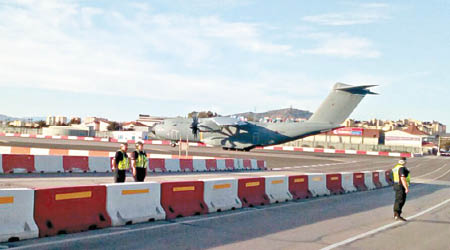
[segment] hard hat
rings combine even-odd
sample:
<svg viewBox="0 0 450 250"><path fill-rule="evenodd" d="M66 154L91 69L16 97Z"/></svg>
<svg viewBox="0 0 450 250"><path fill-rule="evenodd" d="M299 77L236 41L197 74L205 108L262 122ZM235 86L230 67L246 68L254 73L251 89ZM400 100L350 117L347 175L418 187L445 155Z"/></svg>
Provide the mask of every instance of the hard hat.
<svg viewBox="0 0 450 250"><path fill-rule="evenodd" d="M398 163L402 165L404 165L406 162L403 160L399 160Z"/></svg>

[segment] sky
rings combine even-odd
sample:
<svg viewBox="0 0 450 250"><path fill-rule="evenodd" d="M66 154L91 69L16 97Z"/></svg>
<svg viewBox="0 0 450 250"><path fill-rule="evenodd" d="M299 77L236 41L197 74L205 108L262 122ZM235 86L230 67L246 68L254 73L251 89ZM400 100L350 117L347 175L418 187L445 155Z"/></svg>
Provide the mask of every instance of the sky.
<svg viewBox="0 0 450 250"><path fill-rule="evenodd" d="M0 0L0 113L14 117L60 115L81 117L94 116L120 121L136 120L139 113L155 116L183 116L192 111L212 111L224 115L250 111L263 112L270 110L291 107L314 112L336 82L351 84L377 84L373 91L381 94L366 97L349 117L358 120L378 119L393 120L409 118L425 121L437 121L450 126L450 28L450 2L434 0L428 1L324 1L182 0L127 1L113 0L46 1Z"/></svg>

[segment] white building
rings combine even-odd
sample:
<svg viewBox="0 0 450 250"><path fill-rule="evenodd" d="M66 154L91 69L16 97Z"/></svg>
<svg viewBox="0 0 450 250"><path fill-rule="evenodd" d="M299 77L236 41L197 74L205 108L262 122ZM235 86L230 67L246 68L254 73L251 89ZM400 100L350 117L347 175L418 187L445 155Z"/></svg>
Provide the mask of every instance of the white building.
<svg viewBox="0 0 450 250"><path fill-rule="evenodd" d="M133 140L138 141L147 140L148 138L148 132L142 131L113 131L112 134L113 134L113 138L120 140Z"/></svg>
<svg viewBox="0 0 450 250"><path fill-rule="evenodd" d="M162 122L165 118L163 117L153 117L149 115L146 115L140 114L138 119L136 121L146 126L151 127Z"/></svg>
<svg viewBox="0 0 450 250"><path fill-rule="evenodd" d="M111 123L109 121L101 119L98 119L88 123L83 124L87 127L91 127L91 130L98 131L108 131L108 128Z"/></svg>
<svg viewBox="0 0 450 250"><path fill-rule="evenodd" d="M429 137L429 135L421 131L414 125L410 125L407 129L403 130L399 130L389 131L385 133L385 145L398 146L421 147L425 139Z"/></svg>
<svg viewBox="0 0 450 250"><path fill-rule="evenodd" d="M127 122L122 124L122 128L125 130L145 131L148 132L149 130L149 126L146 126L145 124L138 122L134 122L134 121L132 122Z"/></svg>
<svg viewBox="0 0 450 250"><path fill-rule="evenodd" d="M60 125L67 124L67 117L63 116L47 116L46 121L46 125L52 126L56 125Z"/></svg>

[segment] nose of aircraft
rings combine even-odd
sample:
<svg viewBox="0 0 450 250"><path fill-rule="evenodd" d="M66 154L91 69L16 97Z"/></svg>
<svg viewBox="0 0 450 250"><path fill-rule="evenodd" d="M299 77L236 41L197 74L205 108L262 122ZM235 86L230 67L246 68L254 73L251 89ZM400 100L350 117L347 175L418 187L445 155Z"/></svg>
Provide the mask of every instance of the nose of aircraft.
<svg viewBox="0 0 450 250"><path fill-rule="evenodd" d="M155 134L158 132L156 132L158 128L156 127L159 125L155 125L152 127L151 128L150 132L152 133L149 133L149 137L153 139L157 139L157 135Z"/></svg>

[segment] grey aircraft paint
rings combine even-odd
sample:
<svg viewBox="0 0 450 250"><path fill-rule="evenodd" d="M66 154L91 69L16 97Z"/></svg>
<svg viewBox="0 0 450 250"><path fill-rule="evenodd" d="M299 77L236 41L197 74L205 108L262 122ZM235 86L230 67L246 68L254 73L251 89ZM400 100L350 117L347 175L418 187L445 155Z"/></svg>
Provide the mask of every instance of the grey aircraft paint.
<svg viewBox="0 0 450 250"><path fill-rule="evenodd" d="M273 123L243 122L233 118L227 117L202 118L198 119L180 118L166 119L160 124L155 125L152 130L155 138L159 139L168 140L175 142L180 140L192 142L202 142L214 146L219 146L226 149L249 150L257 146L264 146L280 144L341 127L344 122L364 97L366 94L376 94L367 89L377 85L370 85L354 86L341 83L336 83L330 93L310 119L304 122L294 123Z"/></svg>

